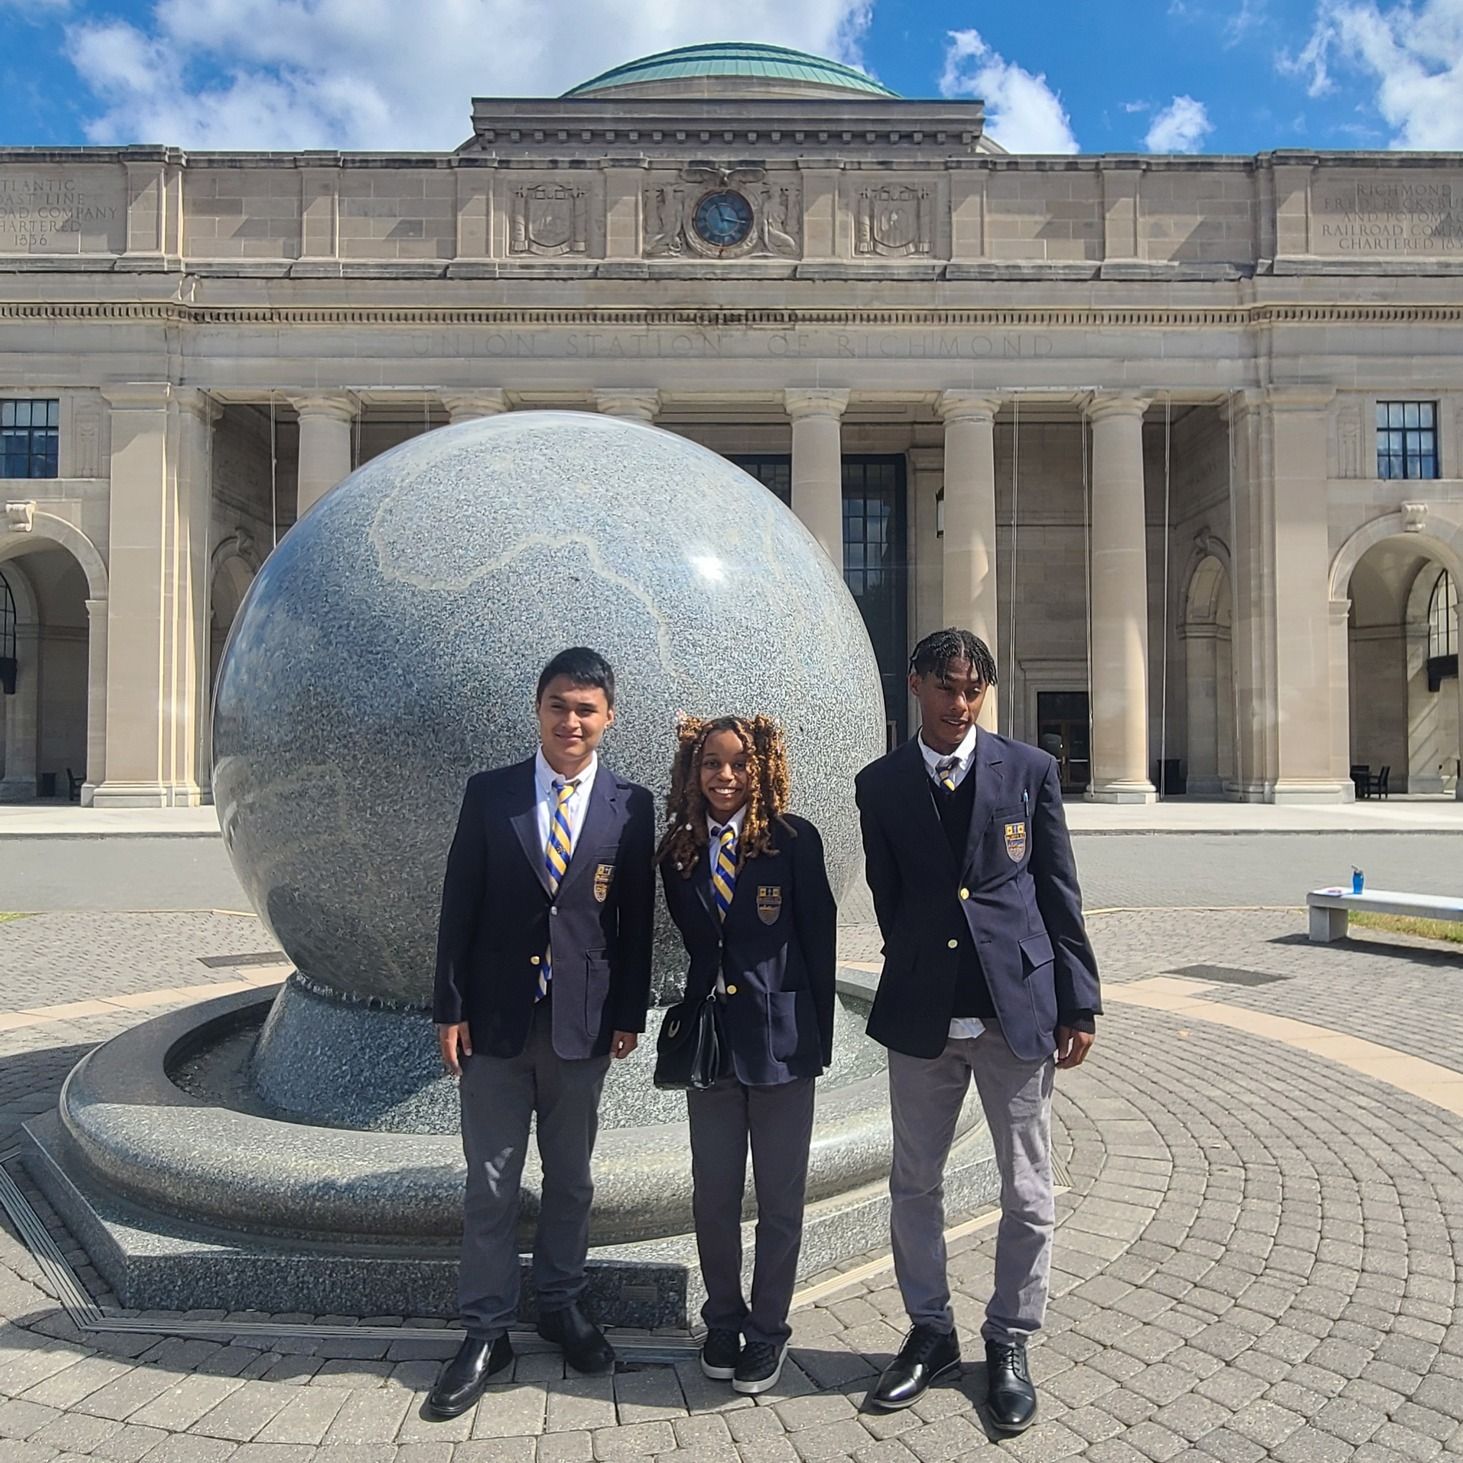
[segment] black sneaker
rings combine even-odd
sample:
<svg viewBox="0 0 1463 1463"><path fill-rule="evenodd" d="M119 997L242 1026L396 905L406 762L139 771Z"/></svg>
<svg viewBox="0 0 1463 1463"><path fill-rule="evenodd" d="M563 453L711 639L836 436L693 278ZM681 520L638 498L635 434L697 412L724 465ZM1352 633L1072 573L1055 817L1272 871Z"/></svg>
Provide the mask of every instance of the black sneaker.
<svg viewBox="0 0 1463 1463"><path fill-rule="evenodd" d="M738 1331L712 1327L708 1331L700 1353L700 1364L704 1375L712 1380L729 1381L735 1376L741 1354L741 1338Z"/></svg>
<svg viewBox="0 0 1463 1463"><path fill-rule="evenodd" d="M734 1373L733 1388L738 1393L756 1395L771 1389L779 1379L787 1349L786 1344L776 1345L760 1342L749 1342L743 1349Z"/></svg>

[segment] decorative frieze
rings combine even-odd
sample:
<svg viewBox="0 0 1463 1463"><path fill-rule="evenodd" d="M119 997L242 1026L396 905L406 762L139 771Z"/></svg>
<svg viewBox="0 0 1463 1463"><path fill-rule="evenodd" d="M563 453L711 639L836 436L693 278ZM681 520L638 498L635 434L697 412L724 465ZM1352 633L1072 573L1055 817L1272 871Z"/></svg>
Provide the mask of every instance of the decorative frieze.
<svg viewBox="0 0 1463 1463"><path fill-rule="evenodd" d="M550 257L588 252L588 204L585 188L561 184L539 183L512 189L509 247L510 253Z"/></svg>
<svg viewBox="0 0 1463 1463"><path fill-rule="evenodd" d="M890 257L931 255L932 249L932 205L929 188L912 185L885 184L860 190L857 196L855 215L855 250L856 254Z"/></svg>

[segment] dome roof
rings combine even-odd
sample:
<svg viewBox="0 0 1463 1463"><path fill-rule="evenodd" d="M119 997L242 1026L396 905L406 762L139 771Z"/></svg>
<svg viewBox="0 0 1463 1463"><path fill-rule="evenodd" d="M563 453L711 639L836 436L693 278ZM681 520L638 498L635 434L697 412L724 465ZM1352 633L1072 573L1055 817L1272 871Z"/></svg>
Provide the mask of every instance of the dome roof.
<svg viewBox="0 0 1463 1463"><path fill-rule="evenodd" d="M682 47L633 60L608 70L563 94L570 97L615 93L636 96L734 95L771 97L837 94L892 98L898 95L865 74L843 64L810 53L768 44L741 42L719 42Z"/></svg>

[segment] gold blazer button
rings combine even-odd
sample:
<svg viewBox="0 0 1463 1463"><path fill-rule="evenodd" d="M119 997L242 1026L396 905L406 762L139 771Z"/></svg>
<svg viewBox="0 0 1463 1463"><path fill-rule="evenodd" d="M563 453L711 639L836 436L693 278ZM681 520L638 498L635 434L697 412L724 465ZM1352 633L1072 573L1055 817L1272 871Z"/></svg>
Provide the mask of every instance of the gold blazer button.
<svg viewBox="0 0 1463 1463"><path fill-rule="evenodd" d="M727 995L733 995L737 993L738 987L734 984L728 984L725 989Z"/></svg>
<svg viewBox="0 0 1463 1463"><path fill-rule="evenodd" d="M951 939L947 942L948 948L953 949L951 950L957 949L959 944L958 939Z"/></svg>
<svg viewBox="0 0 1463 1463"><path fill-rule="evenodd" d="M530 965L537 966L541 964L541 959L539 956L535 955L530 957Z"/></svg>
<svg viewBox="0 0 1463 1463"><path fill-rule="evenodd" d="M968 888L962 887L959 892L959 896L962 901L968 900L970 897L970 892Z"/></svg>

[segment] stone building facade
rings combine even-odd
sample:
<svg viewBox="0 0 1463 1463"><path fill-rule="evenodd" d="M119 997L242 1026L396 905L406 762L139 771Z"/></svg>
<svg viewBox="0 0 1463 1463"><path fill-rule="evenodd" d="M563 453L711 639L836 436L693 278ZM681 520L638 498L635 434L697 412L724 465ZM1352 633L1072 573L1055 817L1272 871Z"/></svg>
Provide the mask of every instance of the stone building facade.
<svg viewBox="0 0 1463 1463"><path fill-rule="evenodd" d="M700 47L623 67L558 99L476 100L469 140L450 154L186 153L170 147L0 149L0 798L69 788L96 806L183 806L207 799L210 677L242 594L281 534L352 467L410 435L486 413L535 408L596 410L658 424L735 458L780 494L846 572L882 661L891 739L912 729L902 663L918 635L945 622L969 623L993 642L1003 673L991 724L1056 751L1069 789L1107 800L1149 800L1165 763L1169 792L1277 802L1351 797L1355 764L1390 769L1390 790L1456 791L1460 732L1457 587L1463 567L1463 156L1389 153L1036 157L1005 154L984 137L980 103L905 100L834 64L765 47Z"/></svg>

